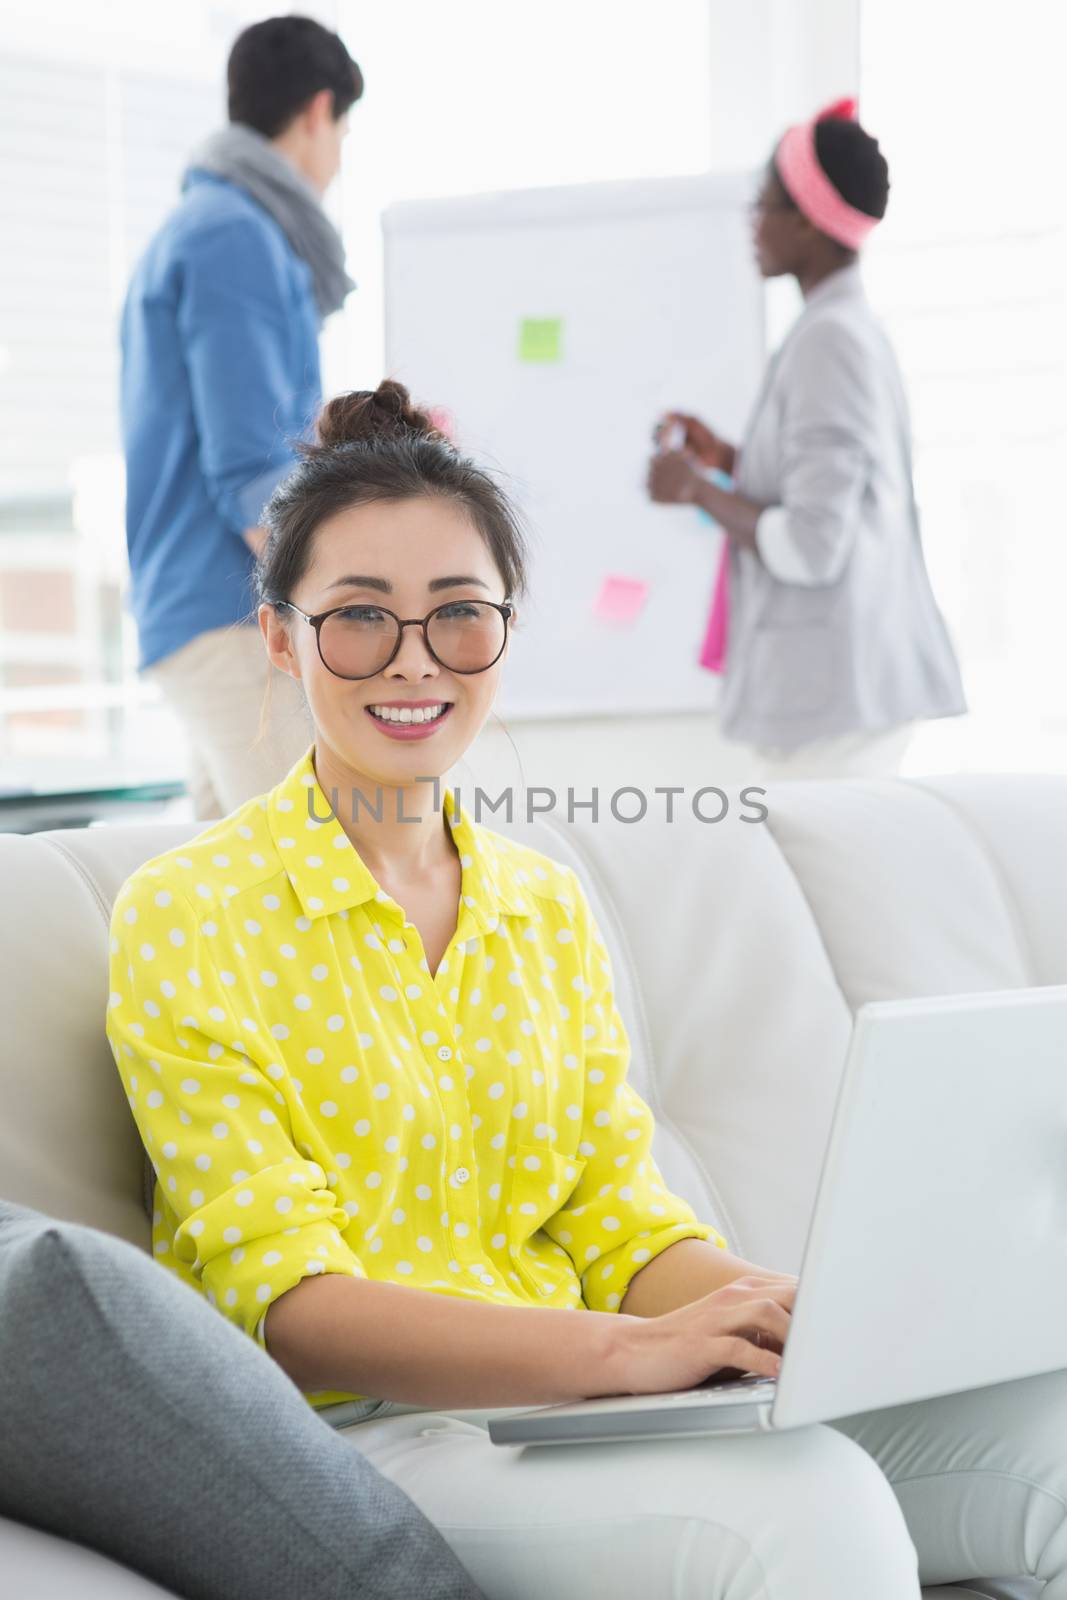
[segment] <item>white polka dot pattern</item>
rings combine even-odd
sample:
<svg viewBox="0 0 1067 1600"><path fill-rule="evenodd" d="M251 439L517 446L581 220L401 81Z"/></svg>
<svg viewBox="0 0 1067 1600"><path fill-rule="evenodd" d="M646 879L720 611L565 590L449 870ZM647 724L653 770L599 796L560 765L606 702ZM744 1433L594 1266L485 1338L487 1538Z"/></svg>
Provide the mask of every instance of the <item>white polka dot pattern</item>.
<svg viewBox="0 0 1067 1600"><path fill-rule="evenodd" d="M153 1245L156 1257L259 1340L269 1304L309 1274L343 1272L496 1303L616 1310L643 1263L682 1237L724 1240L665 1187L651 1154L652 1114L626 1081L630 1046L614 1001L610 960L577 877L569 868L456 815L449 790L443 803L463 865L458 927L436 975L430 975L417 929L378 884L334 818L306 828L330 810L312 771L313 746L274 791L245 805L195 839L145 864L123 885L113 910L107 1033L131 1108L157 1173Z"/></svg>

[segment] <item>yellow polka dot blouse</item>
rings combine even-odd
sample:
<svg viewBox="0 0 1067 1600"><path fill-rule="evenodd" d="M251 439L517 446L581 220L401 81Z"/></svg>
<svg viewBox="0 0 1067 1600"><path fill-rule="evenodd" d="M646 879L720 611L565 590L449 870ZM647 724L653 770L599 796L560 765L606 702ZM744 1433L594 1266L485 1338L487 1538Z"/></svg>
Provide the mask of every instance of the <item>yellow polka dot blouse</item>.
<svg viewBox="0 0 1067 1600"><path fill-rule="evenodd" d="M315 777L313 745L282 782L181 847L149 860L123 885L113 909L107 1033L134 1117L156 1173L153 1245L157 1258L261 1343L269 1304L311 1273L346 1273L499 1304L616 1310L639 1267L680 1238L725 1240L666 1188L650 1152L652 1114L626 1081L629 1046L613 997L610 961L574 871L457 814L451 790L441 798L463 868L458 926L436 974L431 976L417 929L378 884L337 821Z"/></svg>

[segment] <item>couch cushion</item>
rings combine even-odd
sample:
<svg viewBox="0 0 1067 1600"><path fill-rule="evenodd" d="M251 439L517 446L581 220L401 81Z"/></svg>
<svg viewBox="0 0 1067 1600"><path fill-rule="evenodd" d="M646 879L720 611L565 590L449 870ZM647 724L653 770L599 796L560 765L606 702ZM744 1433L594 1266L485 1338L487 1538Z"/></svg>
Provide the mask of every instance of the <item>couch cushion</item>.
<svg viewBox="0 0 1067 1600"><path fill-rule="evenodd" d="M30 1597L34 1600L180 1600L172 1590L165 1590L139 1574L110 1560L84 1545L43 1532L39 1529L0 1517L0 1571L3 1575L4 1593L14 1597Z"/></svg>
<svg viewBox="0 0 1067 1600"><path fill-rule="evenodd" d="M811 909L841 989L852 1011L865 1001L1005 989L1026 985L1031 980L1017 921L995 858L946 800L918 785L897 781L821 784L817 794L807 792L811 786L798 784L776 789L767 824Z"/></svg>
<svg viewBox="0 0 1067 1600"><path fill-rule="evenodd" d="M5 1195L50 1214L87 1223L149 1248L151 1231L141 1202L142 1148L104 1032L110 905L120 884L133 868L182 831L172 827L92 829L26 836L0 834L0 877L5 913L0 919L0 1000L5 1014L7 1048L0 1055L0 1100L18 1113L0 1118L0 1166Z"/></svg>
<svg viewBox="0 0 1067 1600"><path fill-rule="evenodd" d="M279 1367L200 1298L131 1245L86 1227L55 1222L0 1200L0 1514L89 1545L190 1600L348 1600L353 1594L475 1600L479 1593L440 1535L407 1496L313 1412Z"/></svg>
<svg viewBox="0 0 1067 1600"><path fill-rule="evenodd" d="M1049 774L989 775L979 779L958 775L923 780L921 787L946 805L961 830L966 830L985 856L998 885L1004 913L1030 985L1049 985L1067 982L1067 849L1063 846L1067 816L1067 779Z"/></svg>

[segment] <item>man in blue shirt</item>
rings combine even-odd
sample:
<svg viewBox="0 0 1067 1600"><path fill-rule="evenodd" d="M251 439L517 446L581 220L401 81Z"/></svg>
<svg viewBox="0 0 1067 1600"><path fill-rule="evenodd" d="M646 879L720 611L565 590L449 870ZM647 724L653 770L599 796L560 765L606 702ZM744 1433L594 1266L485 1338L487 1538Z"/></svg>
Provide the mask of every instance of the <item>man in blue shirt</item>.
<svg viewBox="0 0 1067 1600"><path fill-rule="evenodd" d="M127 537L131 578L130 603L139 630L141 672L158 686L185 726L191 749L190 788L197 818L219 816L276 784L311 741L310 725L299 684L269 666L255 618L250 578L263 537L259 515L271 491L294 463L294 442L310 434L321 400L318 337L323 317L340 308L349 289L340 239L320 204L338 169L349 109L362 94L362 75L338 36L310 19L288 16L257 23L237 37L228 64L229 127L208 140L189 165L180 202L156 234L132 277L122 319L121 413L127 470Z"/></svg>

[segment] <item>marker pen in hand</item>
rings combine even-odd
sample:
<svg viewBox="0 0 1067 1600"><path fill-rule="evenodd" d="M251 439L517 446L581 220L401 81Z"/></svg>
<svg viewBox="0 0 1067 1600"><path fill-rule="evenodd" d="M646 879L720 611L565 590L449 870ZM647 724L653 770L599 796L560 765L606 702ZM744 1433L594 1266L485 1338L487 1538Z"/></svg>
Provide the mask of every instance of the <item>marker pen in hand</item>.
<svg viewBox="0 0 1067 1600"><path fill-rule="evenodd" d="M668 452L681 451L685 448L686 440L685 428L683 424L675 419L661 425L658 436L659 448L664 453Z"/></svg>

